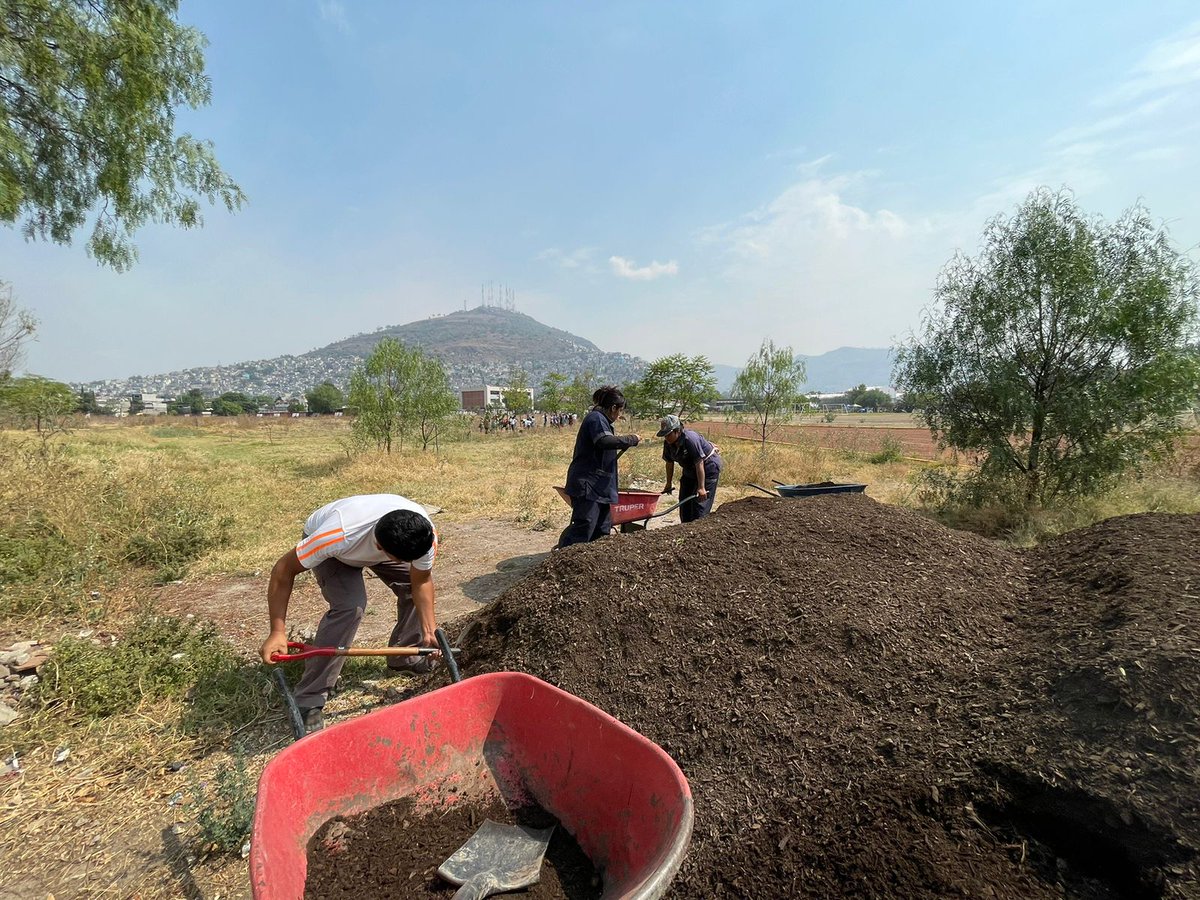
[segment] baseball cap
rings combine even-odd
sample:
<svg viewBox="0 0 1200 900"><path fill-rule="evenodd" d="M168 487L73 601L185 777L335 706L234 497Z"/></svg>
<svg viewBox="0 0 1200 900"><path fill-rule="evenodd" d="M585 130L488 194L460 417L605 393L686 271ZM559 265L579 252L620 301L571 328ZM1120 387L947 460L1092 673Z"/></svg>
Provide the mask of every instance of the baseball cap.
<svg viewBox="0 0 1200 900"><path fill-rule="evenodd" d="M660 419L660 429L655 436L659 437L663 437L672 431L681 430L683 426L680 418L676 415L666 415Z"/></svg>

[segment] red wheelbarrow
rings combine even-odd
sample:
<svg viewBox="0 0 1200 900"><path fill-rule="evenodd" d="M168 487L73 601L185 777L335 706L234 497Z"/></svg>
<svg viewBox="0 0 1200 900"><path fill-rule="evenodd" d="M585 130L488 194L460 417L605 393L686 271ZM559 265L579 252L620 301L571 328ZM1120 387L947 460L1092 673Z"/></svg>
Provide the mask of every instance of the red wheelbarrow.
<svg viewBox="0 0 1200 900"><path fill-rule="evenodd" d="M306 845L325 821L405 797L429 811L498 794L510 809L536 803L569 831L603 877L603 900L650 900L664 895L686 852L692 831L693 803L687 781L675 763L658 745L581 699L524 673L505 672L480 675L320 731L284 749L266 766L259 783L248 861L255 900L302 899L307 871Z"/></svg>
<svg viewBox="0 0 1200 900"><path fill-rule="evenodd" d="M621 527L622 532L645 528L649 520L667 515L688 501L694 499L694 495L683 499L661 512L655 511L662 494L656 492L625 490L618 492L618 502L611 506L612 525ZM572 501L564 486L554 488L569 506Z"/></svg>

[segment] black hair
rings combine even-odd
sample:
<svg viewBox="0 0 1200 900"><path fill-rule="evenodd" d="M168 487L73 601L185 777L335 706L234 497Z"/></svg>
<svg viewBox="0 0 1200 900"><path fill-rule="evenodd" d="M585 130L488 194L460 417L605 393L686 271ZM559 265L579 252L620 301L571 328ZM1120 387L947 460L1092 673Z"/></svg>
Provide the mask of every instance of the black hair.
<svg viewBox="0 0 1200 900"><path fill-rule="evenodd" d="M433 547L434 535L432 525L426 517L414 511L401 509L388 512L379 519L374 530L375 539L386 553L402 561L410 562L423 556Z"/></svg>
<svg viewBox="0 0 1200 900"><path fill-rule="evenodd" d="M592 397L594 405L602 409L608 409L615 407L623 409L626 405L626 400L623 392L613 385L604 385L596 390Z"/></svg>

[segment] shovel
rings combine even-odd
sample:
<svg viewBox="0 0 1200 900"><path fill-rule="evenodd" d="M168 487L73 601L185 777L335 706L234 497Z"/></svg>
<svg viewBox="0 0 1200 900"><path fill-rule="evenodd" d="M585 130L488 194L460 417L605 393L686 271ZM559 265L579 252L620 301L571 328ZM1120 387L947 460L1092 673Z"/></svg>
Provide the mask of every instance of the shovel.
<svg viewBox="0 0 1200 900"><path fill-rule="evenodd" d="M520 890L538 883L542 861L554 828L538 829L516 825L503 825L486 818L483 826L437 869L439 877L460 888L453 896L454 900L480 900L497 893Z"/></svg>

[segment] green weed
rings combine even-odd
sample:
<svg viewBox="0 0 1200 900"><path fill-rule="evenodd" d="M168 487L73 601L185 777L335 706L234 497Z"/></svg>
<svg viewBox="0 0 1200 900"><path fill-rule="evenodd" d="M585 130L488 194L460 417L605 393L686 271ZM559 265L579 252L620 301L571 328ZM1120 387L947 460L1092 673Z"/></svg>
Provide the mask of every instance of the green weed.
<svg viewBox="0 0 1200 900"><path fill-rule="evenodd" d="M903 457L903 446L898 440L890 436L886 436L883 440L879 451L869 456L868 461L873 464L879 465L893 463L901 461Z"/></svg>
<svg viewBox="0 0 1200 900"><path fill-rule="evenodd" d="M255 804L255 784L247 769L244 757L240 754L235 754L231 763L221 764L210 782L193 781L189 786L197 813L197 840L199 852L206 854L223 853L239 853L250 834Z"/></svg>
<svg viewBox="0 0 1200 900"><path fill-rule="evenodd" d="M104 717L131 711L143 702L183 696L199 683L218 684L223 691L232 687L231 678L241 664L227 643L221 640L211 625L196 625L169 617L142 617L133 624L125 638L109 648L69 636L58 643L45 676L38 686L38 696L43 704L65 707L84 717Z"/></svg>

